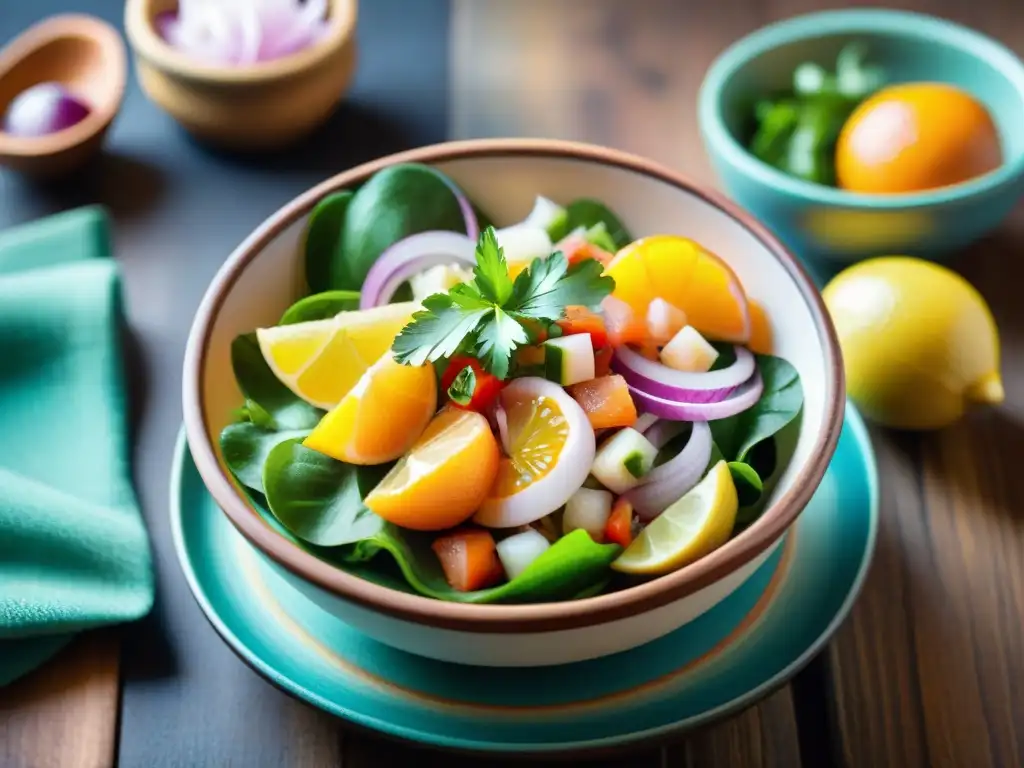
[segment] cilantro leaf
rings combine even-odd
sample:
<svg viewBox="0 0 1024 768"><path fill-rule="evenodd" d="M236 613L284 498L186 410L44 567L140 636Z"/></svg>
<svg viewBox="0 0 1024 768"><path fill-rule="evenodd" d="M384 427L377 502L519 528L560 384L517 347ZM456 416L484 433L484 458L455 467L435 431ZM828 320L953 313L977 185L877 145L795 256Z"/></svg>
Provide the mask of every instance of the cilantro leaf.
<svg viewBox="0 0 1024 768"><path fill-rule="evenodd" d="M511 355L517 347L532 342L542 328L564 317L566 305L579 305L594 308L614 289L614 280L602 274L603 266L595 260L585 260L570 267L565 256L559 251L546 258L537 258L513 282L508 273L508 266L493 229L489 227L482 234L477 247L473 281L455 286L446 293L429 296L396 338L392 348L396 361L417 366L450 357L458 352L475 354L487 371L504 380L509 374Z"/></svg>
<svg viewBox="0 0 1024 768"><path fill-rule="evenodd" d="M472 333L489 310L482 308L468 310L458 306L446 294L434 294L423 301L424 309L413 314L411 322L404 327L394 341L392 349L397 362L412 365L419 365L453 355L466 337Z"/></svg>
<svg viewBox="0 0 1024 768"><path fill-rule="evenodd" d="M519 322L500 308L495 307L492 313L487 316L477 332L478 342L477 349L482 365L499 378L504 379L508 374L511 354L517 346L524 344L528 341L526 331Z"/></svg>
<svg viewBox="0 0 1024 768"><path fill-rule="evenodd" d="M463 406L468 406L471 401L477 385L475 373L471 365L466 365L455 377L447 391L448 397L454 402Z"/></svg>
<svg viewBox="0 0 1024 768"><path fill-rule="evenodd" d="M482 234L475 251L476 265L474 269L475 283L480 295L494 304L501 306L505 304L512 292L513 285L508 273L508 269L503 250L499 245L493 227L488 227Z"/></svg>
<svg viewBox="0 0 1024 768"><path fill-rule="evenodd" d="M517 277L507 309L518 317L529 318L553 322L563 317L566 305L578 305L597 309L602 299L614 290L614 279L602 275L603 267L597 260L588 259L569 267L563 253L557 252L546 259L535 259L527 269Z"/></svg>

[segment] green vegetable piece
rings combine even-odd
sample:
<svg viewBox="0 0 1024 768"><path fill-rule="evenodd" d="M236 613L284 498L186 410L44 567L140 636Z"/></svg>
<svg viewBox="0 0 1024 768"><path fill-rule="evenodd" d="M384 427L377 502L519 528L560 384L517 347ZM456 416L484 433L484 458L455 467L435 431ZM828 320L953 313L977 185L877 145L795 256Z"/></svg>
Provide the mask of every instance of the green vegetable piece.
<svg viewBox="0 0 1024 768"><path fill-rule="evenodd" d="M774 103L761 103L758 110L759 127L752 140L750 147L752 154L772 166L781 167L788 150L789 142L799 122L800 110L796 102L788 100Z"/></svg>
<svg viewBox="0 0 1024 768"><path fill-rule="evenodd" d="M280 523L295 536L316 546L331 547L357 542L377 535L384 527L384 521L365 507L362 500L382 479L391 465L369 467L348 465L304 446L300 439L290 439L276 445L268 454L263 469L263 483L270 510Z"/></svg>
<svg viewBox="0 0 1024 768"><path fill-rule="evenodd" d="M247 401L247 410L251 418L255 407L261 419L252 418L253 422L265 427L280 430L308 430L314 428L324 413L302 400L277 379L263 358L255 333L236 336L231 345L231 361L236 381Z"/></svg>
<svg viewBox="0 0 1024 768"><path fill-rule="evenodd" d="M279 325L285 325L327 319L334 316L343 311L359 310L360 293L354 291L340 290L338 291L327 291L304 297L288 308L280 320Z"/></svg>
<svg viewBox="0 0 1024 768"><path fill-rule="evenodd" d="M763 395L753 407L735 416L710 422L713 439L727 461L738 461L748 463L754 447L772 437L794 420L801 411L803 403L803 393L799 376L795 368L784 359L769 355L756 355L756 362L764 384Z"/></svg>
<svg viewBox="0 0 1024 768"><path fill-rule="evenodd" d="M751 466L742 462L727 462L737 492L739 507L742 508L751 506L757 503L761 497L763 486L761 478Z"/></svg>
<svg viewBox="0 0 1024 768"><path fill-rule="evenodd" d="M264 494L263 470L267 457L273 448L283 441L294 439L301 439L309 434L309 430L293 430L275 431L263 428L251 422L230 424L221 431L220 442L222 454L226 463L238 481L247 487Z"/></svg>
<svg viewBox="0 0 1024 768"><path fill-rule="evenodd" d="M330 287L331 264L343 230L347 210L354 194L349 191L342 191L326 197L318 203L311 213L306 232L304 245L305 257L306 280L312 292L317 293L327 291Z"/></svg>
<svg viewBox="0 0 1024 768"><path fill-rule="evenodd" d="M439 563L429 546L433 537L387 525L375 536L358 544L345 555L349 562L365 562L382 550L390 552L412 589L424 595L446 601L468 603L531 603L569 599L579 594L590 594L596 585L605 583L610 575L610 564L622 550L616 544L596 544L584 530L577 530L559 539L514 580L488 589L465 593L453 589L445 579Z"/></svg>
<svg viewBox="0 0 1024 768"><path fill-rule="evenodd" d="M468 406L472 400L477 385L476 375L472 367L467 365L456 375L447 391L449 397L454 403L464 406Z"/></svg>
<svg viewBox="0 0 1024 768"><path fill-rule="evenodd" d="M567 207L567 218L565 232L560 233L557 238L552 233L552 239L555 243L569 232L579 227L589 229L599 224L604 224L605 228L615 247L609 250L614 252L628 244L634 239L618 217L602 203L596 200L587 198L581 198L570 203Z"/></svg>
<svg viewBox="0 0 1024 768"><path fill-rule="evenodd" d="M585 232L584 237L589 243L603 250L614 254L619 248L609 233L605 222L601 221L591 227Z"/></svg>
<svg viewBox="0 0 1024 768"><path fill-rule="evenodd" d="M630 474L635 478L639 479L645 474L644 467L644 456L638 452L633 452L625 458L623 465Z"/></svg>
<svg viewBox="0 0 1024 768"><path fill-rule="evenodd" d="M443 174L427 166L418 164L400 164L380 170L356 192L349 204L340 241L333 254L330 270L330 289L359 290L371 266L387 248L407 236L429 230L444 230L466 232L465 218L453 185Z"/></svg>
<svg viewBox="0 0 1024 768"><path fill-rule="evenodd" d="M835 84L838 92L851 100L860 101L884 86L887 80L885 69L879 65L870 65L866 63L868 49L866 45L860 42L854 42L845 46L837 55Z"/></svg>

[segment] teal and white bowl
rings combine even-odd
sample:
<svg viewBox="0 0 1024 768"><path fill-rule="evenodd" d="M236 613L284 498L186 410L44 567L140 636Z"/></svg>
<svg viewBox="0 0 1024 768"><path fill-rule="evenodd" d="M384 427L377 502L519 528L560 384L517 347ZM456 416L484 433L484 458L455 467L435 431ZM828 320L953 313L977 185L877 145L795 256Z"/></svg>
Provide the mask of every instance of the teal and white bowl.
<svg viewBox="0 0 1024 768"><path fill-rule="evenodd" d="M915 13L877 9L854 9L807 14L769 25L734 43L709 67L698 97L698 117L703 141L713 167L727 193L769 227L801 257L842 264L873 256L905 253L940 260L988 234L1002 222L1024 192L1024 64L1005 46L971 29L937 18ZM872 61L884 66L891 82L936 81L958 85L980 100L994 117L1002 144L1003 163L997 170L967 182L931 191L897 195L857 194L793 178L766 164L747 151L743 139L755 100L791 85L793 69L806 60L832 68L838 51L854 40L866 43Z"/></svg>
<svg viewBox="0 0 1024 768"><path fill-rule="evenodd" d="M435 659L487 666L544 666L600 657L647 643L698 617L736 590L775 550L820 483L836 445L843 422L844 382L835 334L816 289L795 260L757 221L714 193L695 186L670 171L636 157L594 146L538 140L488 140L443 144L399 154L354 168L307 192L270 217L227 260L208 289L193 323L184 363L183 402L187 440L204 483L228 518L275 570L302 593L355 628L388 645ZM230 344L235 335L274 323L304 289L302 237L310 211L325 194L360 184L382 167L401 162L424 162L445 172L501 225L523 218L539 193L558 201L592 196L608 204L637 236L660 233L687 235L724 257L771 320L776 353L791 362L801 374L805 401L791 460L781 474L761 519L709 556L674 573L622 591L581 600L533 605L469 605L438 601L366 581L320 559L278 533L236 485L219 454L218 435L242 400L231 369Z"/></svg>

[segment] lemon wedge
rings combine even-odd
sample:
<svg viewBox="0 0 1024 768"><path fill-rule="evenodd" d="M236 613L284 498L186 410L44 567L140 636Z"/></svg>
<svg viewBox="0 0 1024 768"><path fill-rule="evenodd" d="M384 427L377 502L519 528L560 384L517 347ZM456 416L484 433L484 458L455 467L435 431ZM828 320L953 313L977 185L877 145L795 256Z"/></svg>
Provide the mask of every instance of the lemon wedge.
<svg viewBox="0 0 1024 768"><path fill-rule="evenodd" d="M389 350L395 338L419 307L414 301L386 305L366 310L341 312L333 318L259 329L255 332L263 356L274 375L300 398L319 408L330 410L352 389L367 370Z"/></svg>
<svg viewBox="0 0 1024 768"><path fill-rule="evenodd" d="M734 527L738 506L737 493L726 461L718 461L698 484L651 522L620 556L610 565L614 570L630 574L659 575L676 570L712 552L728 540Z"/></svg>
<svg viewBox="0 0 1024 768"><path fill-rule="evenodd" d="M822 292L837 331L843 355L848 394L867 417L883 425L904 429L932 429L949 425L961 417L970 403L997 404L1005 398L999 368L999 337L994 318L982 295L960 275L940 265L912 257L882 257L863 261L839 273Z"/></svg>

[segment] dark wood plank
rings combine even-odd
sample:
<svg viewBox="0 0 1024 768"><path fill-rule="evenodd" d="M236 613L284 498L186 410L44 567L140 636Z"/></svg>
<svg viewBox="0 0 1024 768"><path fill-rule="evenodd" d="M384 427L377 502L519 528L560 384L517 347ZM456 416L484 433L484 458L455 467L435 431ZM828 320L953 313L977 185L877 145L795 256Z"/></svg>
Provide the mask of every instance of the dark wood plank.
<svg viewBox="0 0 1024 768"><path fill-rule="evenodd" d="M84 633L50 661L25 677L0 690L0 765L12 768L105 768L114 764L119 698L119 638L114 631Z"/></svg>

